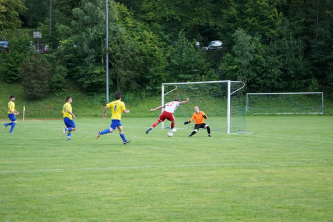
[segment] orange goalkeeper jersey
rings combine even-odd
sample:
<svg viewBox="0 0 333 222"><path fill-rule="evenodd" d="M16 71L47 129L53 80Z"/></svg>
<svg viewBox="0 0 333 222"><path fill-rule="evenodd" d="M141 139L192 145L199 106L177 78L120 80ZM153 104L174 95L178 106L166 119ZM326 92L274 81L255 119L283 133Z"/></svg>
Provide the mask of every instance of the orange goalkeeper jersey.
<svg viewBox="0 0 333 222"><path fill-rule="evenodd" d="M204 114L205 116L205 113L201 111L198 113L195 112L190 120L192 123L195 118L195 124L200 124L204 123L203 116Z"/></svg>

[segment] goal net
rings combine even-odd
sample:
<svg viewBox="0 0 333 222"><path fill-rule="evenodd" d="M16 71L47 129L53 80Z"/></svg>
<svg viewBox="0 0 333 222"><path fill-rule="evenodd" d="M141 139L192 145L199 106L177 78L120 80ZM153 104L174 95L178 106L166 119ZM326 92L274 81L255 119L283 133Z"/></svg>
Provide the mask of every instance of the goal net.
<svg viewBox="0 0 333 222"><path fill-rule="evenodd" d="M308 114L324 114L324 99L323 92L297 92L295 93L246 93L246 114Z"/></svg>
<svg viewBox="0 0 333 222"><path fill-rule="evenodd" d="M184 126L183 122L190 120L195 111L194 108L196 106L208 116L208 119L204 122L210 126L211 130L224 131L228 133L248 133L248 131L245 119L245 111L244 109L245 105L243 99L243 92L245 83L240 81L232 81L228 80L224 81L191 82L177 83L162 83L162 106L178 97L181 101L185 101L187 97L191 100L187 103L179 106L174 115L176 119L176 128L194 128L194 122ZM162 123L162 128L170 128L171 125Z"/></svg>

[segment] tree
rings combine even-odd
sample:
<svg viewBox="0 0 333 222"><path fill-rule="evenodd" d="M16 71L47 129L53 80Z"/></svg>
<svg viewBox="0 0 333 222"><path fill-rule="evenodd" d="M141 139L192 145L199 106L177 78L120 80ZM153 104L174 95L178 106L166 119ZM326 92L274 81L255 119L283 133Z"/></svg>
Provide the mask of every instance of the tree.
<svg viewBox="0 0 333 222"><path fill-rule="evenodd" d="M19 18L19 14L26 10L26 8L23 4L23 0L0 0L0 31L4 30L5 29L15 29L20 27L22 23L20 19Z"/></svg>
<svg viewBox="0 0 333 222"><path fill-rule="evenodd" d="M22 63L20 69L20 75L22 79L22 83L25 93L29 99L40 99L45 96L49 93L50 79L51 67L45 58L34 50L30 50L27 54L25 59Z"/></svg>

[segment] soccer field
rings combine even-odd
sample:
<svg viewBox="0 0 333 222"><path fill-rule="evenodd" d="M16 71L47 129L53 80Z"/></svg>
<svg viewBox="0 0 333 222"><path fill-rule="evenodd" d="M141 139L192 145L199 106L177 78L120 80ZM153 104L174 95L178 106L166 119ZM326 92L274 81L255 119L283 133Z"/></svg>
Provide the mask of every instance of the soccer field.
<svg viewBox="0 0 333 222"><path fill-rule="evenodd" d="M157 118L131 118L124 116L122 120L125 136L132 142L124 146L117 130L113 133L95 139L96 131L108 128L110 124L110 119L76 119L77 131L72 133L71 141L66 141L66 137L62 134L63 120L35 121L19 121L12 135L8 133L9 129L0 131L0 221L271 221L332 221L333 209L333 138L332 134L333 116L246 116L247 125L252 134L229 134L219 131L212 131L212 137L208 138L206 130L201 129L192 137L187 137L193 129L193 124L186 128L180 119L176 124L177 130L172 138L167 137L167 130L162 130L159 125L146 136L145 132ZM205 122L213 125L214 117ZM1 124L9 121L0 121Z"/></svg>

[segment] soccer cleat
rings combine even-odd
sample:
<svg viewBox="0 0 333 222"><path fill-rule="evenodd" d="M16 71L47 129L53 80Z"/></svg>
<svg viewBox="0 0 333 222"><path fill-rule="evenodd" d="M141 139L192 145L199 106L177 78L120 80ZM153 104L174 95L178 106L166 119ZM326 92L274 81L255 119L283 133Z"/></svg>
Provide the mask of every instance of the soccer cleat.
<svg viewBox="0 0 333 222"><path fill-rule="evenodd" d="M126 145L126 144L131 142L131 140L126 140L128 141L124 142L124 145Z"/></svg>
<svg viewBox="0 0 333 222"><path fill-rule="evenodd" d="M188 135L188 137L191 137L193 135Z"/></svg>
<svg viewBox="0 0 333 222"><path fill-rule="evenodd" d="M63 135L66 135L66 128L63 128Z"/></svg>
<svg viewBox="0 0 333 222"><path fill-rule="evenodd" d="M9 133L14 133L10 131Z"/></svg>
<svg viewBox="0 0 333 222"><path fill-rule="evenodd" d="M98 131L97 136L96 134L96 138L97 140L100 136L101 135L101 131Z"/></svg>
<svg viewBox="0 0 333 222"><path fill-rule="evenodd" d="M209 135L208 133L208 137L211 137L210 133Z"/></svg>
<svg viewBox="0 0 333 222"><path fill-rule="evenodd" d="M147 135L153 128L151 128L153 127L149 128L146 132Z"/></svg>
<svg viewBox="0 0 333 222"><path fill-rule="evenodd" d="M5 123L4 126L4 130L6 130L7 125Z"/></svg>
<svg viewBox="0 0 333 222"><path fill-rule="evenodd" d="M68 138L67 137L67 141L70 141L72 139Z"/></svg>

